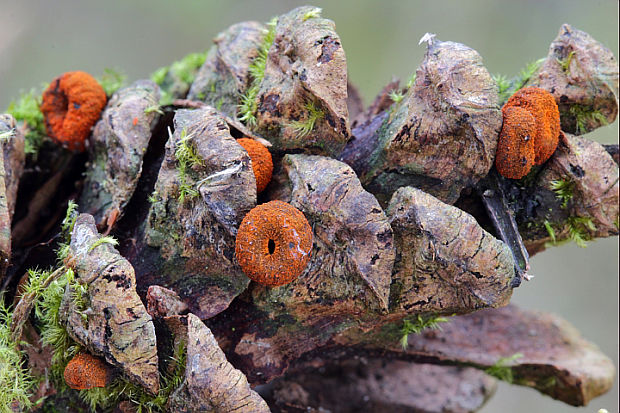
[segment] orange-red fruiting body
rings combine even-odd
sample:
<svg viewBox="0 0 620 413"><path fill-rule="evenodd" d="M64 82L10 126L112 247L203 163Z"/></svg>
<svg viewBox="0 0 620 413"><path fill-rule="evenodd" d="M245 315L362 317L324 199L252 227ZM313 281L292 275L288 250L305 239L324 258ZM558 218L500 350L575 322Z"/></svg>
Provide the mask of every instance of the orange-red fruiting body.
<svg viewBox="0 0 620 413"><path fill-rule="evenodd" d="M558 145L561 128L560 127L560 116L558 108L554 98L550 93L543 89L534 87L529 87L518 90L507 102L504 107L520 107L526 109L534 118L536 122L536 133L534 137L534 150L535 154L534 165L541 165L551 157L555 151Z"/></svg>
<svg viewBox="0 0 620 413"><path fill-rule="evenodd" d="M235 250L237 259L244 273L252 280L267 286L281 286L289 283L298 277L305 269L309 261L313 237L312 230L303 213L287 203L275 200L255 207L244 217L238 231Z"/></svg>
<svg viewBox="0 0 620 413"><path fill-rule="evenodd" d="M64 377L65 381L70 388L78 390L82 390L97 387L104 387L110 383L112 378L112 369L104 361L99 358L86 353L78 353L67 365L64 371Z"/></svg>
<svg viewBox="0 0 620 413"><path fill-rule="evenodd" d="M79 71L67 72L53 80L43 94L42 99L41 110L44 116L47 133L52 139L72 150L83 151L85 141L89 135L92 127L98 119L106 103L106 94L102 87L90 74Z"/></svg>
<svg viewBox="0 0 620 413"><path fill-rule="evenodd" d="M530 170L535 160L534 137L536 133L536 121L529 111L520 107L505 107L502 109L503 117L503 124L498 143L495 162L497 170L502 176L512 179L519 179L526 175Z"/></svg>
<svg viewBox="0 0 620 413"><path fill-rule="evenodd" d="M273 169L272 157L268 149L259 142L253 139L245 138L241 138L236 141L247 151L250 158L254 174L256 179L257 193L262 192L267 186L271 180Z"/></svg>

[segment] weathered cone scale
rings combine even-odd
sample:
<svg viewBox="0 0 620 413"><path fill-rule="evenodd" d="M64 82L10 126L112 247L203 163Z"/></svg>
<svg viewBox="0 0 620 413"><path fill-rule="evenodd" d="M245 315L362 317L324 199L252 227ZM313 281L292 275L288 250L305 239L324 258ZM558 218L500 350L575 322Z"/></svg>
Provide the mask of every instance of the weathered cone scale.
<svg viewBox="0 0 620 413"><path fill-rule="evenodd" d="M408 346L404 353L398 341L401 331L388 324L381 329L365 332L352 328L334 340L335 344L347 347L353 345L373 352L380 351L386 356L391 355L401 358L443 364L467 365L483 369L496 365L502 359L512 359L505 366L511 369L514 384L531 387L556 399L575 406L586 405L594 398L608 391L613 384L615 373L614 363L592 343L584 339L574 327L560 317L540 312L524 310L511 305L498 309L487 309L463 316L453 317L438 330L428 330L417 335L409 335ZM322 353L327 357L327 349Z"/></svg>
<svg viewBox="0 0 620 413"><path fill-rule="evenodd" d="M17 191L20 178L24 168L25 157L24 148L24 136L21 130L17 129L15 120L11 115L5 114L0 114L0 280L2 280L5 271L9 263L11 252L11 224L17 196Z"/></svg>
<svg viewBox="0 0 620 413"><path fill-rule="evenodd" d="M267 56L264 73L257 96L258 103L256 116L257 120L256 131L272 142L274 150L287 151L302 149L307 152L336 156L341 152L350 136L348 121L347 94L347 71L345 54L333 22L319 16L320 9L305 6L297 8L279 17L275 29L274 39ZM303 131L302 123L307 125L307 131Z"/></svg>
<svg viewBox="0 0 620 413"><path fill-rule="evenodd" d="M612 52L585 32L578 30L565 23L560 29L557 37L550 45L549 54L540 68L528 81L527 86L536 86L547 90L554 96L561 115L561 125L564 132L580 135L613 122L616 118L618 112L619 78L618 63Z"/></svg>
<svg viewBox="0 0 620 413"><path fill-rule="evenodd" d="M382 204L386 204L395 190L403 186L415 186L450 204L456 201L464 187L475 183L487 174L494 162L498 136L502 123L495 83L482 63L482 59L476 51L461 44L430 39L424 60L417 71L415 83L400 102L387 111L378 115L382 120L362 125L353 131L354 137L340 157L356 171L365 187L378 198ZM366 139L357 139L357 135L372 136ZM371 133L367 128L377 128Z"/></svg>
<svg viewBox="0 0 620 413"><path fill-rule="evenodd" d="M61 320L65 322L70 335L95 355L103 356L107 362L120 368L129 378L145 387L149 392L156 394L159 389L158 359L154 326L151 318L136 292L136 281L133 267L108 243L101 243L93 217L87 214L80 214L76 220L71 238L68 261L75 271L77 279L88 287L89 308L85 312L87 318L82 318L81 311L74 307L71 288L66 289L60 312Z"/></svg>
<svg viewBox="0 0 620 413"><path fill-rule="evenodd" d="M424 312L445 314L464 313L487 307L499 307L507 304L512 294L511 284L514 277L514 261L508 246L481 228L473 217L459 209L443 203L434 197L416 188L406 187L400 189L394 194L387 211L394 234L397 256L391 283L390 304L392 311L398 313L419 313Z"/></svg>
<svg viewBox="0 0 620 413"><path fill-rule="evenodd" d="M151 136L153 126L159 117L157 111L148 109L157 108L160 96L159 88L154 82L147 80L140 80L127 87L119 90L111 97L90 139L89 152L89 163L83 190L79 204L81 210L94 216L98 225L107 224L109 229L122 215L125 207L133 194L142 171L143 158Z"/></svg>
<svg viewBox="0 0 620 413"><path fill-rule="evenodd" d="M214 44L207 54L205 62L198 71L187 95L187 99L203 101L233 118L236 117L240 97L249 86L250 82L249 71L250 63L256 58L265 30L265 26L257 22L242 22L231 26L213 39Z"/></svg>
<svg viewBox="0 0 620 413"><path fill-rule="evenodd" d="M333 22L319 16L320 9L304 6L280 16L267 26L254 22L245 22L234 25L214 38L215 44L209 52L188 94L188 98L203 101L215 107L232 117L238 117L257 133L270 141L273 145L272 150L278 152L300 150L307 152L335 156L341 152L350 135L347 104L347 72L345 55Z"/></svg>
<svg viewBox="0 0 620 413"><path fill-rule="evenodd" d="M171 396L168 403L168 410L176 412L201 412L224 413L236 411L243 412L266 413L271 411L263 399L251 389L244 374L229 363L210 330L195 314L189 314L185 319L187 334L183 341L187 343L187 358L184 381Z"/></svg>
<svg viewBox="0 0 620 413"><path fill-rule="evenodd" d="M544 250L547 246L566 239L575 238L576 233L585 241L595 238L618 235L619 195L619 169L612 157L601 144L582 137L566 134L566 140L560 143L555 153L538 174L533 184L527 185L516 182L505 182L505 192L526 245L531 254Z"/></svg>
<svg viewBox="0 0 620 413"><path fill-rule="evenodd" d="M392 412L397 413L423 412L428 413L467 413L479 410L488 399L492 397L497 387L497 380L474 368L413 363L403 361L359 358L336 365L330 365L320 371L315 371L293 374L275 382L273 387L265 397L270 405L286 411L287 409L304 408L322 409L342 413L355 413L359 412L376 413Z"/></svg>
<svg viewBox="0 0 620 413"><path fill-rule="evenodd" d="M139 288L145 290L150 285L156 284L174 290L188 304L190 311L204 319L213 316L226 308L232 299L245 289L249 280L234 261L235 236L242 219L256 205L256 185L248 154L230 135L229 128L224 119L211 107L197 110L178 110L174 119L174 132L166 144L165 155L156 182L146 227L145 240L148 246L142 251L142 258L136 260Z"/></svg>
<svg viewBox="0 0 620 413"><path fill-rule="evenodd" d="M281 198L303 212L314 230L314 244L308 267L296 281L277 289L254 288L255 300L261 306L270 306L276 303L278 308L287 308L287 312L303 318L314 309L323 313L344 314L362 313L369 309L380 311L387 311L390 280L394 257L393 235L385 214L374 197L363 189L353 170L346 164L327 157L298 154L285 156L282 161L282 174L279 178L281 187L289 190L280 193Z"/></svg>

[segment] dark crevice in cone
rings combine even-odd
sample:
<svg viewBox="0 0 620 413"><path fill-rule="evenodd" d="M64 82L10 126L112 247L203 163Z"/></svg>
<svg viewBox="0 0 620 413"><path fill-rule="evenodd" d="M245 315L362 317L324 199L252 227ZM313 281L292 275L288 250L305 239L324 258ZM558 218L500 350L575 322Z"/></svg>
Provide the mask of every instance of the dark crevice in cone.
<svg viewBox="0 0 620 413"><path fill-rule="evenodd" d="M174 133L174 123L173 125L174 112L171 111L162 116L155 127L143 160L143 171L140 177L135 191L127 205L125 213L114 232L115 237L121 241L119 248L120 253L131 261L136 256L137 250L140 246L136 245L135 240L140 239L139 234L143 229L143 225L141 223L145 222L150 205L149 198L153 191L160 167L164 157L164 148L169 136L169 130Z"/></svg>

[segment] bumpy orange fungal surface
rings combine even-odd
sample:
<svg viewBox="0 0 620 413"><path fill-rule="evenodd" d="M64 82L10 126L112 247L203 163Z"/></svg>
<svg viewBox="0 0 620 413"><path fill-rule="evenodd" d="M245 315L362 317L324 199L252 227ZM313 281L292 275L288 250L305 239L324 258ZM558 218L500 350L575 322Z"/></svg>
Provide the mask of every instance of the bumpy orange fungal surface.
<svg viewBox="0 0 620 413"><path fill-rule="evenodd" d="M99 358L86 353L78 353L67 365L64 371L64 377L65 381L70 388L78 390L82 390L97 387L104 387L111 382L112 374L112 370L104 361Z"/></svg>
<svg viewBox="0 0 620 413"><path fill-rule="evenodd" d="M245 138L241 138L236 140L248 153L250 157L254 174L256 179L257 193L262 192L267 186L271 180L273 169L273 164L271 155L268 149L259 142L253 139Z"/></svg>
<svg viewBox="0 0 620 413"><path fill-rule="evenodd" d="M275 200L255 207L244 217L237 233L235 250L237 259L242 269L247 276L254 281L267 286L281 286L289 283L298 277L304 270L309 262L313 237L312 230L303 213L287 203Z"/></svg>
<svg viewBox="0 0 620 413"><path fill-rule="evenodd" d="M554 153L559 141L560 131L560 116L558 108L554 98L550 93L543 89L534 87L522 88L509 98L504 107L520 107L530 112L536 122L536 132L534 139L535 165L540 165L549 159Z"/></svg>
<svg viewBox="0 0 620 413"><path fill-rule="evenodd" d="M505 107L502 109L503 117L503 124L498 143L495 162L497 170L502 176L512 179L519 179L526 175L530 170L534 163L535 158L534 137L537 132L535 119L528 110L518 107Z"/></svg>
<svg viewBox="0 0 620 413"><path fill-rule="evenodd" d="M43 94L42 99L41 110L44 116L47 133L53 140L71 150L84 151L84 143L90 133L91 129L98 119L106 103L106 94L102 87L90 74L80 71L67 72L53 80Z"/></svg>

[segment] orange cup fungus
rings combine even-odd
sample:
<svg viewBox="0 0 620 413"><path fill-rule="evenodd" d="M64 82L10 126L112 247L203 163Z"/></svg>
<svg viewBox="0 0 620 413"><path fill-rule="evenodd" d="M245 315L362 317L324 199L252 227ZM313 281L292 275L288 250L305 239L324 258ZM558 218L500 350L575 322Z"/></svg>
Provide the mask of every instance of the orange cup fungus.
<svg viewBox="0 0 620 413"><path fill-rule="evenodd" d="M554 98L550 93L540 88L528 87L519 90L508 100L502 109L503 117L503 124L499 139L495 164L498 171L504 178L519 179L528 174L533 165L541 165L551 157L557 147L561 133L559 111Z"/></svg>
<svg viewBox="0 0 620 413"><path fill-rule="evenodd" d="M268 149L259 142L253 139L245 138L241 138L236 141L247 151L250 158L254 174L256 179L257 193L262 192L267 186L271 180L273 169L272 157Z"/></svg>
<svg viewBox="0 0 620 413"><path fill-rule="evenodd" d="M242 269L247 276L254 281L267 286L281 286L289 283L298 277L305 269L309 261L313 237L312 230L303 213L287 203L275 200L255 207L244 217L238 231L235 250L237 259Z"/></svg>
<svg viewBox="0 0 620 413"><path fill-rule="evenodd" d="M90 74L80 71L67 72L53 80L43 94L40 108L44 116L47 133L53 140L71 150L83 151L85 141L90 133L91 129L98 119L106 103L106 94L102 87Z"/></svg>
<svg viewBox="0 0 620 413"><path fill-rule="evenodd" d="M86 353L78 353L67 365L64 371L64 378L66 383L70 388L78 390L90 389L96 387L104 387L110 383L112 379L112 370L104 361L99 358Z"/></svg>

